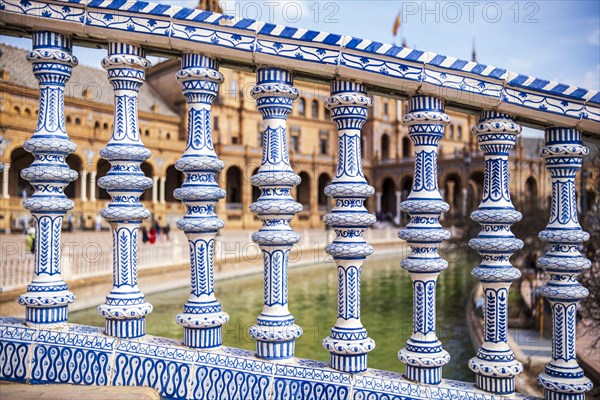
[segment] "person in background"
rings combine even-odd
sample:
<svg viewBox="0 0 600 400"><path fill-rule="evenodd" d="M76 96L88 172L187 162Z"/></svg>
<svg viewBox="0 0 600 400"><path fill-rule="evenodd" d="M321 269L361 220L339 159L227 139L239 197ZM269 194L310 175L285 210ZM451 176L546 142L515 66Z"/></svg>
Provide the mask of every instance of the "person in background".
<svg viewBox="0 0 600 400"><path fill-rule="evenodd" d="M36 234L35 228L31 227L27 229L26 244L26 250L33 254L35 251L35 232Z"/></svg>
<svg viewBox="0 0 600 400"><path fill-rule="evenodd" d="M74 226L73 219L73 215L71 214L69 214L67 218L67 228L68 232L73 232Z"/></svg>
<svg viewBox="0 0 600 400"><path fill-rule="evenodd" d="M149 238L150 244L154 244L156 240L157 234L155 227L154 225L150 230L149 234Z"/></svg>
<svg viewBox="0 0 600 400"><path fill-rule="evenodd" d="M25 216L21 216L19 219L19 225L23 234L27 234L27 230L28 226L27 218Z"/></svg>
<svg viewBox="0 0 600 400"><path fill-rule="evenodd" d="M102 218L100 214L98 214L95 219L95 231L100 231L102 228Z"/></svg>
<svg viewBox="0 0 600 400"><path fill-rule="evenodd" d="M155 221L153 228L155 233L155 239L160 239L161 229L160 225L158 221Z"/></svg>
<svg viewBox="0 0 600 400"><path fill-rule="evenodd" d="M145 226L142 226L141 230L142 234L142 240L143 244L145 244L149 241L149 237L147 229Z"/></svg>
<svg viewBox="0 0 600 400"><path fill-rule="evenodd" d="M168 241L170 239L169 235L170 231L170 226L168 223L163 229L165 236L166 240Z"/></svg>

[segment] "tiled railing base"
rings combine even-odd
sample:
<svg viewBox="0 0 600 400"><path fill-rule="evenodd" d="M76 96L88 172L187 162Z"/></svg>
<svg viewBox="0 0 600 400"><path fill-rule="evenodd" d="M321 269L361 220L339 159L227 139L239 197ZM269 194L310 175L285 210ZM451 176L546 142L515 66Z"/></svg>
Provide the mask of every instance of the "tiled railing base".
<svg viewBox="0 0 600 400"><path fill-rule="evenodd" d="M102 334L102 328L68 324L61 330L36 330L26 327L21 319L0 318L0 379L36 384L59 383L111 386L148 386L157 390L166 399L179 399L267 400L274 399L355 400L383 400L439 399L484 400L505 399L505 397L483 393L468 383L445 380L439 386L420 385L407 381L398 373L369 369L366 373L358 374L341 373L329 368L325 362L297 359L290 363L273 363L257 359L252 351L226 347L210 352L194 350L184 347L180 341L150 336L139 339L116 339ZM517 394L513 399L532 399Z"/></svg>

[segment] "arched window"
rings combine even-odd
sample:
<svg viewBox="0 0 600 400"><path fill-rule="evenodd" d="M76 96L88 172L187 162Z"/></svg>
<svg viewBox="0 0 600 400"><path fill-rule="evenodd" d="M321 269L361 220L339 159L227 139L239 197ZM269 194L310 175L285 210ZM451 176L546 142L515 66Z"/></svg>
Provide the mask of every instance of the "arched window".
<svg viewBox="0 0 600 400"><path fill-rule="evenodd" d="M81 125L81 120L78 116L76 119L75 117L75 125Z"/></svg>
<svg viewBox="0 0 600 400"><path fill-rule="evenodd" d="M103 125L103 129L106 130L109 128L108 122L107 124L106 121Z"/></svg>
<svg viewBox="0 0 600 400"><path fill-rule="evenodd" d="M25 150L21 147L17 148L18 149L13 150L10 156L10 163L11 167L8 171L8 183L9 195L16 198L21 197L25 194L27 197L31 196L34 192L33 188L28 181L23 178L20 174L20 171L28 167L33 163L34 159L33 155Z"/></svg>
<svg viewBox="0 0 600 400"><path fill-rule="evenodd" d="M331 178L325 172L319 176L318 181L318 206L320 211L327 211L328 202L328 198L324 191L326 186L331 182Z"/></svg>
<svg viewBox="0 0 600 400"><path fill-rule="evenodd" d="M252 185L252 202L256 202L260 196L261 194L260 188L257 186ZM253 175L256 175L258 172L258 168L256 168L253 172L252 176Z"/></svg>
<svg viewBox="0 0 600 400"><path fill-rule="evenodd" d="M462 126L458 126L457 137L458 140L462 140Z"/></svg>
<svg viewBox="0 0 600 400"><path fill-rule="evenodd" d="M319 144L320 154L325 155L329 154L329 130L325 130L321 129L319 132Z"/></svg>
<svg viewBox="0 0 600 400"><path fill-rule="evenodd" d="M409 137L405 136L402 140L402 154L403 158L407 158L411 157L412 152L411 151L411 141Z"/></svg>
<svg viewBox="0 0 600 400"><path fill-rule="evenodd" d="M109 162L101 158L96 165L97 177L96 183L100 177L106 176L111 166ZM97 198L100 200L109 200L112 198L104 188L98 186L97 191L98 189L98 194Z"/></svg>
<svg viewBox="0 0 600 400"><path fill-rule="evenodd" d="M314 119L318 119L319 117L319 104L317 100L313 100L311 104L311 117Z"/></svg>
<svg viewBox="0 0 600 400"><path fill-rule="evenodd" d="M535 209L537 207L538 195L537 182L535 178L529 177L525 183L526 188L525 189L525 208L529 210Z"/></svg>
<svg viewBox="0 0 600 400"><path fill-rule="evenodd" d="M396 188L395 183L392 178L386 178L383 183L382 187L381 210L381 214L384 221L388 221L392 222L396 216L398 210L396 210L397 203L396 198Z"/></svg>
<svg viewBox="0 0 600 400"><path fill-rule="evenodd" d="M149 135L150 137L150 132L147 128L144 133L144 135L148 137Z"/></svg>
<svg viewBox="0 0 600 400"><path fill-rule="evenodd" d="M242 195L242 173L239 167L235 166L231 166L227 171L226 176L226 186L227 202L226 207L229 209L241 209Z"/></svg>
<svg viewBox="0 0 600 400"><path fill-rule="evenodd" d="M99 121L95 121L94 127L95 131L96 129L100 129L100 123Z"/></svg>
<svg viewBox="0 0 600 400"><path fill-rule="evenodd" d="M298 114L301 116L305 116L306 114L306 103L304 98L299 98L298 103Z"/></svg>
<svg viewBox="0 0 600 400"><path fill-rule="evenodd" d="M361 159L366 157L367 148L366 145L366 138L363 136L361 136L361 149L360 147L361 153Z"/></svg>
<svg viewBox="0 0 600 400"><path fill-rule="evenodd" d="M25 108L24 111L24 115L27 116L31 116L31 110L29 108Z"/></svg>
<svg viewBox="0 0 600 400"><path fill-rule="evenodd" d="M305 172L301 172L299 175L301 179L300 183L297 187L297 202L303 205L303 211L310 211L310 189L311 179L309 174Z"/></svg>
<svg viewBox="0 0 600 400"><path fill-rule="evenodd" d="M72 118L71 116L67 116L66 118L66 122L67 124L71 124L72 122Z"/></svg>
<svg viewBox="0 0 600 400"><path fill-rule="evenodd" d="M154 174L154 170L151 164L145 161L140 165L141 170L144 172L144 175L150 178L153 178ZM140 200L145 201L151 201L152 199L152 189L146 189L142 195L141 194ZM165 188L166 190L166 185ZM165 199L166 201L166 196Z"/></svg>
<svg viewBox="0 0 600 400"><path fill-rule="evenodd" d="M329 120L330 118L331 120L331 111L326 107L325 106L324 115L325 119Z"/></svg>
<svg viewBox="0 0 600 400"><path fill-rule="evenodd" d="M81 196L81 179L77 179L69 184L68 186L64 188L64 193L68 198L73 199L77 197ZM75 154L69 154L66 159L68 166L72 169L76 171L81 171L83 168L83 162L81 158Z"/></svg>
<svg viewBox="0 0 600 400"><path fill-rule="evenodd" d="M390 157L390 140L389 135L385 134L384 134L381 139L381 159L384 160L388 160Z"/></svg>
<svg viewBox="0 0 600 400"><path fill-rule="evenodd" d="M21 110L20 107L16 106L13 107L13 112L20 115L21 114Z"/></svg>
<svg viewBox="0 0 600 400"><path fill-rule="evenodd" d="M451 124L449 128L449 137L450 139L454 139L455 132L455 128L453 124Z"/></svg>
<svg viewBox="0 0 600 400"><path fill-rule="evenodd" d="M174 165L172 165L167 168L166 172L165 193L165 200L168 202L178 202L179 200L174 197L174 191L182 185L184 180L184 174L176 169Z"/></svg>

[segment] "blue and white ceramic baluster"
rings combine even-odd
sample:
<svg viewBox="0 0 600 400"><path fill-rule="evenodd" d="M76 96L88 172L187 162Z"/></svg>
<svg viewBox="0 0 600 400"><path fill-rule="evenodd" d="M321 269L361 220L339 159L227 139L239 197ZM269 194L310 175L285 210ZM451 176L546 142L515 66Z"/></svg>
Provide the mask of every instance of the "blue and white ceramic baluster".
<svg viewBox="0 0 600 400"><path fill-rule="evenodd" d="M497 394L512 394L515 389L515 378L523 369L522 364L517 360L507 343L509 288L513 280L520 277L520 271L511 265L510 258L514 252L522 248L523 242L515 237L511 231L511 225L521 219L521 214L515 210L510 198L508 157L522 128L508 115L492 111L483 111L472 130L486 159L482 200L478 209L471 214L472 219L480 224L482 228L478 236L468 244L481 255L482 260L479 266L472 271L472 275L480 280L483 290L485 302L484 313L484 340L477 352L477 356L469 360L469 367L476 375L476 385L480 389Z"/></svg>
<svg viewBox="0 0 600 400"><path fill-rule="evenodd" d="M215 213L216 202L225 196L225 191L219 187L214 176L224 168L224 163L216 157L211 134L211 105L218 92L219 84L223 83L223 76L218 70L218 63L215 59L198 54L187 53L182 56L182 68L177 74L177 80L181 83L183 92L188 104L188 127L186 148L181 159L176 162L176 168L185 173L186 178L181 188L175 189L175 197L182 200L186 208L186 215L178 221L177 227L184 231L188 239L190 251L191 273L191 291L182 313L177 316L177 323L184 328L184 344L189 347L207 349L219 347L222 343L222 325L228 321L229 317L222 309L214 294L214 259L215 237L218 231L224 224Z"/></svg>
<svg viewBox="0 0 600 400"><path fill-rule="evenodd" d="M98 185L108 191L113 201L100 213L111 225L113 237L113 286L106 299L106 303L98 307L99 314L105 318L105 334L115 337L136 338L145 335L145 318L152 310L152 305L146 301L137 284L137 270L138 230L142 220L149 218L150 212L140 203L139 198L145 190L152 186L152 179L145 176L140 167L141 163L149 158L151 154L141 141L138 126L138 92L144 81L146 68L150 66L143 49L137 46L123 43L109 42L108 55L102 61L102 66L108 71L108 78L113 86L115 94L114 122L112 136L106 147L101 150L100 155L111 163L111 167L106 176L98 179Z"/></svg>
<svg viewBox="0 0 600 400"><path fill-rule="evenodd" d="M371 102L363 85L351 81L335 80L331 84L331 97L326 99L326 107L331 110L331 117L338 130L338 162L336 175L331 184L325 188L325 193L335 199L336 204L330 213L324 216L324 224L331 225L336 235L334 241L326 246L326 252L331 255L337 264L338 286L338 315L336 323L328 337L324 339L323 345L330 353L330 366L340 371L351 373L364 372L367 368L367 354L375 348L375 342L368 335L360 320L360 282L362 265L366 257L373 253L373 248L365 242L362 236L367 227L376 221L375 217L368 213L364 205L364 200L374 194L374 188L367 183L362 170L361 147L361 129L367 117L367 112Z"/></svg>
<svg viewBox="0 0 600 400"><path fill-rule="evenodd" d="M403 116L403 122L408 128L410 138L413 142L416 155L414 176L412 189L406 201L401 204L402 210L408 213L411 219L405 228L400 231L398 236L406 241L411 248L410 254L401 262L401 266L409 272L413 283L413 333L406 345L398 354L399 359L406 364L406 377L411 380L427 384L437 384L441 382L442 368L450 359L448 352L444 350L436 334L436 281L441 271L447 268L447 263L438 253L439 244L450 237L449 231L443 230L439 222L440 215L449 209L448 204L444 202L438 188L438 168L437 159L438 143L443 136L445 126L450 123L450 118L444 112L443 100L430 96L418 95L408 100L409 112Z"/></svg>
<svg viewBox="0 0 600 400"><path fill-rule="evenodd" d="M265 359L276 360L288 360L294 356L295 341L303 333L288 310L288 263L290 251L293 245L299 241L299 235L292 230L289 224L294 215L302 210L302 206L293 200L291 193L292 187L300 184L300 177L293 172L290 164L287 140L286 123L288 115L291 111L293 102L299 95L298 89L294 87L291 72L280 68L264 67L257 70L257 83L250 93L256 100L258 109L262 115L266 127L263 133L263 152L261 165L256 175L252 176L252 185L260 187L261 196L250 206L250 210L260 218L263 224L260 230L252 235L252 239L262 250L264 265L264 305L255 325L251 327L249 333L256 340L258 356Z"/></svg>
<svg viewBox="0 0 600 400"><path fill-rule="evenodd" d="M23 202L24 207L31 211L35 224L34 276L25 293L18 298L18 303L26 307L26 325L37 327L58 328L67 321L68 305L76 299L62 279L60 270L62 221L66 211L73 209L74 203L64 195L64 188L78 177L77 172L69 168L65 157L76 150L76 145L70 141L65 129L64 108L64 86L71 76L72 68L77 65L77 59L72 54L72 39L64 35L46 31L33 32L33 49L27 56L33 67L33 73L40 84L40 96L38 122L32 137L24 143L24 149L33 154L34 160L31 166L21 171L22 178L29 181L35 190L34 194Z"/></svg>
<svg viewBox="0 0 600 400"><path fill-rule="evenodd" d="M540 294L547 299L551 306L553 325L552 348L552 359L537 380L544 387L546 400L584 400L586 392L592 389L592 383L585 375L576 358L576 318L578 302L589 294L588 290L579 284L577 276L591 265L590 261L583 257L579 250L580 243L589 240L589 234L583 231L578 221L576 203L575 178L582 165L582 158L590 152L582 144L581 134L577 129L561 128L548 128L545 132L545 146L540 151L552 179L552 200L550 220L545 230L539 233L539 237L549 243L546 254L537 261L538 266L544 268L550 276L548 283L540 288Z"/></svg>

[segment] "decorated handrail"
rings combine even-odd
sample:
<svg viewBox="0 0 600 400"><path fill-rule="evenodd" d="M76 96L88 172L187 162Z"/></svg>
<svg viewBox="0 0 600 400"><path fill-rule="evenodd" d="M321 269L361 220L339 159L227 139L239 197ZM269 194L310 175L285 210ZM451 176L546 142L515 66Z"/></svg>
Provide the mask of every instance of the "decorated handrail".
<svg viewBox="0 0 600 400"><path fill-rule="evenodd" d="M562 126L576 128L586 134L599 135L597 125L600 120L600 92L529 76L495 67L419 50L361 39L350 36L290 27L178 6L135 1L91 0L0 0L0 18L7 33L20 35L35 29L48 29L73 35L74 44L95 46L109 38L116 38L126 32L128 42L142 45L149 54L180 56L182 51L193 51L218 58L222 66L233 65L251 67L262 65L274 65L293 68L297 79L309 78L328 84L331 78L360 80L372 93L405 99L416 93L444 98L446 108L471 112L478 109L493 110L513 115L521 125L542 128L549 126Z"/></svg>

